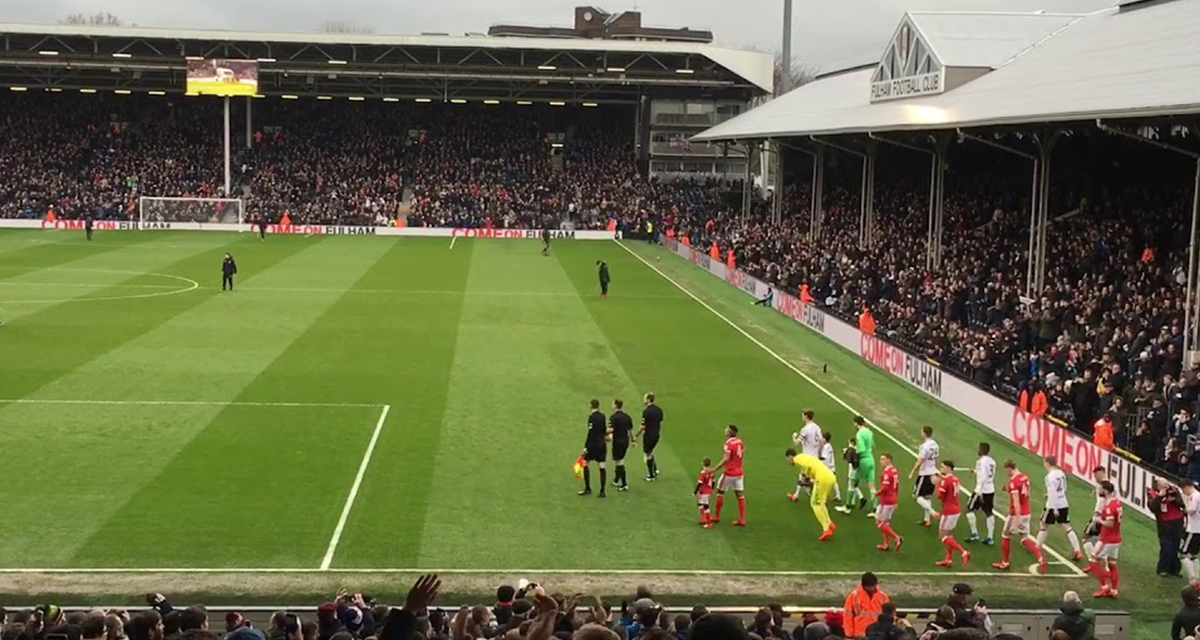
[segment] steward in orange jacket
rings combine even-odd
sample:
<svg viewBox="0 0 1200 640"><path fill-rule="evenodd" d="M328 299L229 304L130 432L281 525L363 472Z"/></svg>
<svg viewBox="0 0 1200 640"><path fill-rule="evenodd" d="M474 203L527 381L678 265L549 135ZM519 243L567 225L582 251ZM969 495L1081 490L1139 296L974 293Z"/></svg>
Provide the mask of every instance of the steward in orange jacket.
<svg viewBox="0 0 1200 640"><path fill-rule="evenodd" d="M860 585L848 594L844 603L844 629L846 638L860 638L866 635L867 628L877 620L884 604L890 601L889 597L878 588L878 579L871 571L863 574Z"/></svg>
<svg viewBox="0 0 1200 640"><path fill-rule="evenodd" d="M800 285L800 301L805 304L810 304L814 302L814 299L811 294L809 285L806 281Z"/></svg>

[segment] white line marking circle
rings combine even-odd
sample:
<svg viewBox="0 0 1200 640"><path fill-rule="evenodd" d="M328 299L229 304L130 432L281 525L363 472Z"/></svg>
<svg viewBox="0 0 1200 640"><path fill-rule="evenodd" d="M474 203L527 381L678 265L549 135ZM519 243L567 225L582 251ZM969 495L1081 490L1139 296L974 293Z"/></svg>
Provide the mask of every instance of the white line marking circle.
<svg viewBox="0 0 1200 640"><path fill-rule="evenodd" d="M54 304L87 302L128 300L170 296L189 292L198 289L201 285L196 281L186 277L169 274L123 270L88 268L54 267L50 271L71 271L91 273L107 273L127 275L155 277L173 280L181 284L180 288L163 291L115 296L100 296L58 299L14 300L6 300L0 299L0 304L10 305L15 304ZM35 283L30 283L30 286L40 286ZM112 286L119 286L121 283L113 283ZM82 286L91 286L84 283Z"/></svg>

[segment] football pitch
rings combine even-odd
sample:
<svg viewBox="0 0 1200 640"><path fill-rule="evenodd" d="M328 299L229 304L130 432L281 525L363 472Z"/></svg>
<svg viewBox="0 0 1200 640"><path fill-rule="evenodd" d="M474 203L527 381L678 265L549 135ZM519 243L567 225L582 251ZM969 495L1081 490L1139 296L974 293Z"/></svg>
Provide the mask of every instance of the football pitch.
<svg viewBox="0 0 1200 640"><path fill-rule="evenodd" d="M1053 604L1067 588L1089 593L1096 583L1066 559L1067 539L1055 529L1048 576L1031 576L1031 558L1014 544L1012 573L994 571L1000 547L968 546L975 556L967 568L937 569L943 551L935 532L918 526L919 510L903 489L895 527L906 540L902 553L880 553L878 531L864 513L835 514L835 539L818 545L819 528L807 505L786 500L796 477L782 455L807 408L841 449L859 412L875 424L878 452L892 452L906 477L924 424L934 425L944 458L954 459L968 488L976 443L990 440L996 460L1016 459L1034 480L1036 510L1043 504L1040 461L886 375L661 248L640 243L558 241L544 258L538 242L517 240L271 236L265 243L248 234L167 232L101 233L90 244L77 232L5 231L0 238L0 428L7 453L0 470L0 575L91 575L245 573L379 576L431 569L468 575L556 575L634 580L672 577L730 593L766 593L825 603L870 569L892 586L935 601L957 579L968 580L993 601ZM582 449L588 400L622 398L635 418L649 390L666 412L656 483L645 483L640 449L630 450L628 492L579 498L571 464ZM699 528L692 493L702 457L720 461L724 425L736 423L746 444L747 528ZM1181 582L1154 576L1157 543L1152 523L1126 511L1121 602L1099 605L1164 612L1175 603ZM228 250L240 270L235 293L220 291L219 262ZM1082 482L1074 482L1070 495L1080 530L1093 501ZM610 298L597 296L595 261L608 261L613 280Z"/></svg>

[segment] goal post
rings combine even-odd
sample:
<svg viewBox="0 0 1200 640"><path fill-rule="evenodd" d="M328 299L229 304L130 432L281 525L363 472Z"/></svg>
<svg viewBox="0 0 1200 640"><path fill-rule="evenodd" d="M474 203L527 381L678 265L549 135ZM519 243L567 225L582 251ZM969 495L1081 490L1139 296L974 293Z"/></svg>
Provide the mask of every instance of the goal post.
<svg viewBox="0 0 1200 640"><path fill-rule="evenodd" d="M168 222L233 223L243 223L245 219L245 207L242 199L213 198L157 197L139 197L139 223Z"/></svg>

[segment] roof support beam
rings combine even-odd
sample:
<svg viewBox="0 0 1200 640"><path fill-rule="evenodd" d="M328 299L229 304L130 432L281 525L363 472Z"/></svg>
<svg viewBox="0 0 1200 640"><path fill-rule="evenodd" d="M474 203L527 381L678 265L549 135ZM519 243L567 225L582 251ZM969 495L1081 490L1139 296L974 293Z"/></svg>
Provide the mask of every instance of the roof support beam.
<svg viewBox="0 0 1200 640"><path fill-rule="evenodd" d="M860 195L860 214L859 249L866 249L870 238L873 225L873 208L875 145L869 145L868 152L861 152L853 149L820 139L814 136L808 136L812 142L845 152L858 157L862 160Z"/></svg>
<svg viewBox="0 0 1200 640"><path fill-rule="evenodd" d="M1192 158L1196 166L1193 188L1192 218L1189 241L1188 258L1189 263L1186 290L1183 355L1185 368L1194 363L1198 357L1194 350L1200 342L1200 291L1197 291L1199 266L1197 262L1198 242L1197 234L1200 229L1200 153L1156 140L1152 140L1144 136L1104 124L1102 120L1096 120L1096 126L1102 131ZM1200 134L1200 126L1193 122L1188 128L1192 134Z"/></svg>
<svg viewBox="0 0 1200 640"><path fill-rule="evenodd" d="M1026 297L1031 300L1036 297L1037 293L1035 289L1036 255L1036 233L1044 219L1039 215L1042 196L1040 186L1041 174L1040 157L1010 146L1004 145L992 140L966 133L961 128L956 131L960 140L969 140L1030 160L1032 164L1032 174L1030 190L1030 228L1029 251L1027 261Z"/></svg>
<svg viewBox="0 0 1200 640"><path fill-rule="evenodd" d="M882 137L870 132L867 134L870 139L931 155L929 206L927 236L927 269L934 270L941 266L942 249L941 244L943 234L944 210L943 206L944 188L945 157L949 139L945 136L935 137L935 149L930 149Z"/></svg>

